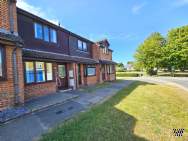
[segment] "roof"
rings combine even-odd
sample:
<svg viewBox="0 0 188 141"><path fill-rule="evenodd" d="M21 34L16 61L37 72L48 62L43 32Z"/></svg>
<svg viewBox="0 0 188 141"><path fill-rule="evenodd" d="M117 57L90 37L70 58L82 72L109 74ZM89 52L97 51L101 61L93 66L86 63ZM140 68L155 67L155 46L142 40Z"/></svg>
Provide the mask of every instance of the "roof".
<svg viewBox="0 0 188 141"><path fill-rule="evenodd" d="M113 65L118 64L116 62L109 60L100 60L100 62L99 60L100 64L104 64Z"/></svg>
<svg viewBox="0 0 188 141"><path fill-rule="evenodd" d="M24 48L23 51L23 58L28 59L34 59L32 58L39 59L45 59L53 61L66 62L75 62L85 64L98 64L99 62L93 59L81 57L73 56L66 55L64 54L56 53L41 51L28 49Z"/></svg>
<svg viewBox="0 0 188 141"><path fill-rule="evenodd" d="M103 44L106 43L109 47L110 45L110 44L108 40L109 39L105 39L98 41L96 43Z"/></svg>
<svg viewBox="0 0 188 141"><path fill-rule="evenodd" d="M95 43L99 45L97 46L101 46L99 47L103 48L107 45L108 46L108 50L112 52L113 52L113 50L109 48L110 44L108 40L109 39L105 39L98 41Z"/></svg>
<svg viewBox="0 0 188 141"><path fill-rule="evenodd" d="M52 22L49 21L40 17L29 12L17 7L17 12L33 19L37 19L39 21L43 23L46 23L48 25L63 31L69 34L85 41L89 42L94 43L94 42L77 34L74 33L62 27L52 23Z"/></svg>
<svg viewBox="0 0 188 141"><path fill-rule="evenodd" d="M13 34L8 33L0 32L0 39L3 40L7 41L12 42L18 45L18 47L21 47L23 45L23 41L21 37L19 36L17 36Z"/></svg>

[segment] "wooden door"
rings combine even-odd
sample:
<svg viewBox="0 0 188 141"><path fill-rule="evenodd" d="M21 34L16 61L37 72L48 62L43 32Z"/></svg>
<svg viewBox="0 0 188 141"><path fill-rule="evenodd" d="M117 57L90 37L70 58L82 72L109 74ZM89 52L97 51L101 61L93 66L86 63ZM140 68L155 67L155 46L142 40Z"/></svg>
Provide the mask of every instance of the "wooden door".
<svg viewBox="0 0 188 141"><path fill-rule="evenodd" d="M58 86L59 89L67 89L68 88L68 84L67 69L66 64L59 64L58 67L58 77L59 81Z"/></svg>

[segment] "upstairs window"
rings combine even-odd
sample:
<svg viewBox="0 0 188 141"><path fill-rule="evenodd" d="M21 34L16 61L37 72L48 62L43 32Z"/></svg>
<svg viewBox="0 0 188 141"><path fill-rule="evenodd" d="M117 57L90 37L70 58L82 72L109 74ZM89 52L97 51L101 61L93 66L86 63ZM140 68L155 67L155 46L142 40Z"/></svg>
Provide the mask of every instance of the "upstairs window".
<svg viewBox="0 0 188 141"><path fill-rule="evenodd" d="M48 42L49 42L49 30L48 26L44 26L44 40Z"/></svg>
<svg viewBox="0 0 188 141"><path fill-rule="evenodd" d="M83 43L83 50L86 51L87 51L87 45L84 41Z"/></svg>
<svg viewBox="0 0 188 141"><path fill-rule="evenodd" d="M39 39L43 39L43 35L42 26L41 24L36 23L34 24L35 28L35 38Z"/></svg>
<svg viewBox="0 0 188 141"><path fill-rule="evenodd" d="M78 48L79 50L87 52L88 51L87 44L88 43L78 40Z"/></svg>
<svg viewBox="0 0 188 141"><path fill-rule="evenodd" d="M78 49L82 50L82 41L78 40Z"/></svg>
<svg viewBox="0 0 188 141"><path fill-rule="evenodd" d="M51 28L50 29L47 25L43 25L38 23L34 23L34 27L35 37L36 39L40 39L45 41L48 42L57 43L57 31L55 29Z"/></svg>
<svg viewBox="0 0 188 141"><path fill-rule="evenodd" d="M57 43L57 34L56 30L52 29L50 29L50 38L51 42L56 43Z"/></svg>

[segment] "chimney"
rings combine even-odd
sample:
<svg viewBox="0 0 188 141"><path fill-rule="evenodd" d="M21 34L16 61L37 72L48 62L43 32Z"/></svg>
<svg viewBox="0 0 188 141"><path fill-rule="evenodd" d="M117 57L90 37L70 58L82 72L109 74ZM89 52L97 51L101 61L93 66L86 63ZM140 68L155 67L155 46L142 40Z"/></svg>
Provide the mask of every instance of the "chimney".
<svg viewBox="0 0 188 141"><path fill-rule="evenodd" d="M0 0L0 32L7 33L7 34L11 34L18 35L17 30L17 17L16 4L16 0Z"/></svg>

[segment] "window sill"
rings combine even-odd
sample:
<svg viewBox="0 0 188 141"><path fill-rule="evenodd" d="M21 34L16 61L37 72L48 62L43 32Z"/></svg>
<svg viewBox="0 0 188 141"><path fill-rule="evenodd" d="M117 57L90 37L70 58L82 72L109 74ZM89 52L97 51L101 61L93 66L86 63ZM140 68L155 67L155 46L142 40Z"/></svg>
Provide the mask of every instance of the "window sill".
<svg viewBox="0 0 188 141"><path fill-rule="evenodd" d="M57 45L57 41L56 43L50 41L46 41L42 39L36 38L35 39L36 41L41 42L48 44L49 44Z"/></svg>
<svg viewBox="0 0 188 141"><path fill-rule="evenodd" d="M82 51L84 50L77 49L78 52L80 52L88 54L90 53L87 51Z"/></svg>
<svg viewBox="0 0 188 141"><path fill-rule="evenodd" d="M51 81L39 82L27 83L25 83L25 86L35 85L42 84L51 83L56 81L53 80Z"/></svg>

